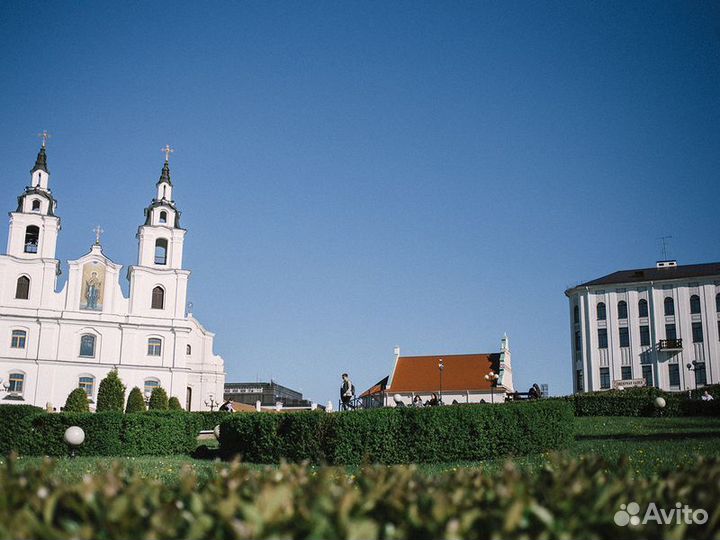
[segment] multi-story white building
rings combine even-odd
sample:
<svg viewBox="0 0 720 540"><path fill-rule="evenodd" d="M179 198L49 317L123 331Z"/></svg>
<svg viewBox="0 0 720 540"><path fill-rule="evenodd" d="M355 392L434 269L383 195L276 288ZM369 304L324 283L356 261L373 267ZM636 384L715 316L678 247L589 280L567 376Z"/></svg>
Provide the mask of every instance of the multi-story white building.
<svg viewBox="0 0 720 540"><path fill-rule="evenodd" d="M676 261L661 261L653 268L619 271L569 289L565 293L569 300L574 391L579 392L631 386L652 385L664 390L686 390L720 382L720 263L677 266Z"/></svg>
<svg viewBox="0 0 720 540"><path fill-rule="evenodd" d="M173 200L169 166L167 158L156 186L157 194L145 211L145 223L138 228L138 265L128 267L129 297L124 296L119 282L122 266L105 257L100 242L100 229L90 251L78 259L69 261L69 277L61 290L57 290L60 263L56 256L56 241L61 228L55 199L50 190L46 151L44 143L31 172L31 183L18 198L17 209L11 213L6 255L0 255L0 403L24 403L61 408L71 390L83 387L92 401L96 398L99 381L115 367L129 390L136 385L148 394L154 386L161 386L192 410L207 409L206 402L222 399L225 379L223 359L213 353L214 334L206 330L186 309L186 293L190 271L182 268L183 243L186 231L179 226L180 213Z"/></svg>

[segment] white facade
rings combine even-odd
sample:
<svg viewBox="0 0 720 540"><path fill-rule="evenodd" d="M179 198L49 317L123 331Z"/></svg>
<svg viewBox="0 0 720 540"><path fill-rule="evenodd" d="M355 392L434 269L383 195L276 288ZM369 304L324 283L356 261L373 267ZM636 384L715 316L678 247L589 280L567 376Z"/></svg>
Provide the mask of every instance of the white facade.
<svg viewBox="0 0 720 540"><path fill-rule="evenodd" d="M687 391L703 385L720 383L720 263L680 266L673 261L660 261L655 268L623 271L577 286L568 290L574 392L591 391L622 387L651 385L667 391Z"/></svg>
<svg viewBox="0 0 720 540"><path fill-rule="evenodd" d="M68 279L62 290L56 290L60 265L54 254L61 221L55 214L56 202L50 191L46 154L43 146L32 171L31 184L18 199L18 208L11 212L7 251L0 259L0 403L24 403L61 409L70 391L80 386L85 388L94 403L99 382L115 367L127 388L126 394L135 386L146 392L158 384L190 410L207 410L206 402L222 400L225 377L223 359L213 353L214 334L208 331L185 309L189 271L182 268L183 241L186 231L179 227L179 213L172 198L172 186L167 160L157 185L157 196L146 210L146 222L138 230L138 264L127 269L131 295L125 297L120 286L122 267L105 256L98 240L84 256L70 262Z"/></svg>

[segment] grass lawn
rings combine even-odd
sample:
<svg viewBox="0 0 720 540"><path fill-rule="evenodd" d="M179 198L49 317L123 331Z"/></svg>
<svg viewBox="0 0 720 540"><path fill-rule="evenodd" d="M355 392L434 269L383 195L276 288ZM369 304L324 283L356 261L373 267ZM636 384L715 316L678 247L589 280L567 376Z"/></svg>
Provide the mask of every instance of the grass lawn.
<svg viewBox="0 0 720 540"><path fill-rule="evenodd" d="M598 455L612 463L623 457L638 475L653 475L677 469L681 465L694 461L698 455L720 458L720 418L648 418L626 417L580 417L575 419L575 442L565 453L573 456ZM106 470L112 461L118 461L143 476L167 482L178 481L189 468L202 480L212 477L223 464L210 460L199 460L184 456L163 457L106 458L96 457L61 458L57 460L55 474L63 481L77 481L85 475ZM480 462L436 464L420 464L417 469L427 475L460 468L481 468L493 470L504 466L505 458ZM524 468L531 470L539 470L547 463L547 453L518 457L514 461ZM33 457L22 457L17 461L20 467L33 469L38 466L45 458ZM357 468L347 467L344 472L355 473ZM607 472L612 475L612 465Z"/></svg>

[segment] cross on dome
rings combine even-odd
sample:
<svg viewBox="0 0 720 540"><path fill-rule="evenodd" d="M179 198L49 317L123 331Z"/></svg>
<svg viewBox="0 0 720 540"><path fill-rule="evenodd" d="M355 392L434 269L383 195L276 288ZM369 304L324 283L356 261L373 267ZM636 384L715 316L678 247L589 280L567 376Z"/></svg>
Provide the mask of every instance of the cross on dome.
<svg viewBox="0 0 720 540"><path fill-rule="evenodd" d="M97 225L93 230L95 232L96 238L95 244L100 246L100 238L101 234L105 231L99 226L101 225Z"/></svg>
<svg viewBox="0 0 720 540"><path fill-rule="evenodd" d="M45 148L46 144L47 140L52 136L45 130L44 130L36 136L42 139L42 147Z"/></svg>
<svg viewBox="0 0 720 540"><path fill-rule="evenodd" d="M169 162L169 160L170 154L174 152L175 150L172 148L171 148L167 143L164 148L161 149L162 152L165 153L166 157L165 161L168 162Z"/></svg>

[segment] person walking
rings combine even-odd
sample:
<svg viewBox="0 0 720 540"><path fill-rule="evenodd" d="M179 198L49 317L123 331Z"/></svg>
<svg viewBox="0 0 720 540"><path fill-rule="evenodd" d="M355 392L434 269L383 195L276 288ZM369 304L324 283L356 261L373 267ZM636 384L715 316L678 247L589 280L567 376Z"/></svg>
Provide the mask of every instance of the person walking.
<svg viewBox="0 0 720 540"><path fill-rule="evenodd" d="M351 402L355 395L355 390L354 386L347 373L342 373L342 383L340 391L341 402L342 406L342 410L349 410L353 408Z"/></svg>

